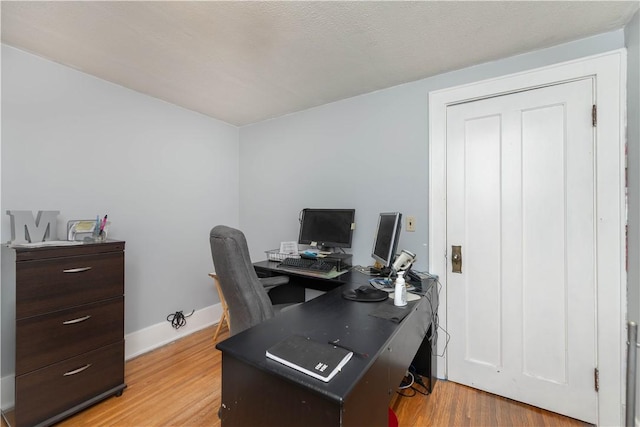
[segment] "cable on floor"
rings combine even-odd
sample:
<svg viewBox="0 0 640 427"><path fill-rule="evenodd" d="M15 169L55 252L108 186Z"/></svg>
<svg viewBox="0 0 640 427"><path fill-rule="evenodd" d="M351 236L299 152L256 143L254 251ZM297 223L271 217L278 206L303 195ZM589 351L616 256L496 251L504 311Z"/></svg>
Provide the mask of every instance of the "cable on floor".
<svg viewBox="0 0 640 427"><path fill-rule="evenodd" d="M182 311L177 311L176 313L170 314L167 317L167 321L171 322L171 324L173 328L178 329L186 325L186 318L189 317L194 314L195 310L192 310L190 314L185 316Z"/></svg>
<svg viewBox="0 0 640 427"><path fill-rule="evenodd" d="M429 390L422 378L416 371L415 367L411 365L406 375L403 379L401 383L396 391L396 393L403 397L414 397L418 393L425 396L431 394L427 391ZM423 391L415 386L419 385L425 390Z"/></svg>

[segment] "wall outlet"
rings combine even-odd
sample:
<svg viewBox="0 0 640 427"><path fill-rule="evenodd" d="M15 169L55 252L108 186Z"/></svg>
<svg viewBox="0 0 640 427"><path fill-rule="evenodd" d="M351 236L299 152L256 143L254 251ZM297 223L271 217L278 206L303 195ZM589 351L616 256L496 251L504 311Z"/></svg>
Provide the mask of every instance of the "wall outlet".
<svg viewBox="0 0 640 427"><path fill-rule="evenodd" d="M416 223L415 217L411 216L408 216L406 222L406 231L410 232L414 232L415 230L415 221Z"/></svg>

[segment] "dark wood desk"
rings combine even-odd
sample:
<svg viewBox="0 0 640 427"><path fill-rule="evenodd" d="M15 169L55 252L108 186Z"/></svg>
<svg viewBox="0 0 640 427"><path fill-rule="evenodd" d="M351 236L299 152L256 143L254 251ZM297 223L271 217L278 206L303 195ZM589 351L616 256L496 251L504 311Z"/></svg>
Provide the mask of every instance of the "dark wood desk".
<svg viewBox="0 0 640 427"><path fill-rule="evenodd" d="M399 323L368 315L380 304L392 303L388 301L378 303L354 302L342 298L342 290L357 287L368 281L368 276L355 272L351 272L336 281L324 285L338 287L312 300L284 311L277 316L218 344L217 348L222 351L222 398L220 415L223 426L252 426L257 425L282 426L386 426L388 421L388 405L409 366L416 363L435 372L435 358L431 355L430 329L436 330L432 323L438 304L435 285L430 284L426 296L408 306L409 314ZM368 357L354 356L337 376L325 383L266 358L265 350L293 333L322 342L336 339L360 353L367 353ZM434 380L429 372L427 378L432 387ZM339 283L348 279L348 283Z"/></svg>

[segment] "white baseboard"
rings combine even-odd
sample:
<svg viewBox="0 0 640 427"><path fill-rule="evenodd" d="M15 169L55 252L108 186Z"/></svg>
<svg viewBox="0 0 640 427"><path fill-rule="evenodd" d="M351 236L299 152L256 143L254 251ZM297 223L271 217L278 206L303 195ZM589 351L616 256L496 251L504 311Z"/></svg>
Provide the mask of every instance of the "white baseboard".
<svg viewBox="0 0 640 427"><path fill-rule="evenodd" d="M15 375L8 375L1 378L0 381L0 390L2 401L0 404L0 409L3 411L14 407L15 397Z"/></svg>
<svg viewBox="0 0 640 427"><path fill-rule="evenodd" d="M196 311L188 318L185 326L175 329L171 326L171 323L163 319L163 321L151 326L125 335L125 361L148 352L186 336L204 328L218 323L222 315L222 308L220 302L211 306ZM6 410L14 406L15 398L15 375L8 375L0 379L0 394L1 398L0 407L2 410Z"/></svg>
<svg viewBox="0 0 640 427"><path fill-rule="evenodd" d="M220 303L195 311L192 316L188 317L186 325L175 330L168 321L164 321L143 329L125 335L125 360L128 360L172 342L204 328L218 323L222 315L222 308Z"/></svg>

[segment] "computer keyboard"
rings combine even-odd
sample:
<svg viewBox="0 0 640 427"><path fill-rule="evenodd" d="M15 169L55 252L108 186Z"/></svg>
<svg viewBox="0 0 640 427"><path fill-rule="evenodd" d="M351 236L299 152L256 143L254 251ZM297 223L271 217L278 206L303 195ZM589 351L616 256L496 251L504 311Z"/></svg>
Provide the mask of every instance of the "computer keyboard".
<svg viewBox="0 0 640 427"><path fill-rule="evenodd" d="M327 273L331 271L334 267L334 265L328 262L326 262L320 259L312 260L314 259L294 258L285 258L277 267L292 269L312 271L312 272Z"/></svg>

